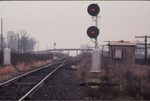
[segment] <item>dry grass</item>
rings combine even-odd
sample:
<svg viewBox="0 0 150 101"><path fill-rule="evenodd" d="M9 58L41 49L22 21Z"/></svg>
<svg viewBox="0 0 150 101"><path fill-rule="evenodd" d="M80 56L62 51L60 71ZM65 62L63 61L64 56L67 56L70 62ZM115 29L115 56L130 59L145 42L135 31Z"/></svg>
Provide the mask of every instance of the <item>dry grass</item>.
<svg viewBox="0 0 150 101"><path fill-rule="evenodd" d="M12 78L13 73L14 74L17 74L17 70L13 67L15 66L8 66L4 67L0 67L0 81L4 81L3 80Z"/></svg>
<svg viewBox="0 0 150 101"><path fill-rule="evenodd" d="M100 86L97 88L90 88L88 85L86 88L87 94L89 99L94 100L110 100L114 99L121 100L150 100L150 66L140 65L130 65L126 66L122 65L113 66L109 65L106 64L102 66L103 72L101 75L97 75L97 77L92 74L91 75L90 69L91 65L90 58L83 58L83 61L79 64L76 67L79 69L77 75L78 75L77 78L84 82L86 82L90 80L92 80L96 83L98 79L100 82L113 82L117 83L117 86Z"/></svg>
<svg viewBox="0 0 150 101"><path fill-rule="evenodd" d="M90 73L91 75L90 71L90 68L88 67L91 67L89 63L88 64L89 60L87 59L86 59L82 62L80 62L82 63L76 66L77 70L78 68L77 76L77 80L78 78L81 82L85 82L89 80L88 79L91 77Z"/></svg>
<svg viewBox="0 0 150 101"><path fill-rule="evenodd" d="M51 63L52 61L53 60L49 60L45 61L40 61L34 62L31 64L27 64L23 62L18 64L14 67L15 66L5 66L0 68L0 81L6 80L11 78L16 74L21 74L21 72L27 71L40 66L44 65L48 63Z"/></svg>
<svg viewBox="0 0 150 101"><path fill-rule="evenodd" d="M150 67L145 65L130 65L129 67L129 71L133 71L131 72L133 73L137 76L146 76L147 75L147 71L150 70Z"/></svg>
<svg viewBox="0 0 150 101"><path fill-rule="evenodd" d="M47 63L51 63L52 61L53 60L49 60L45 61L40 61L32 62L34 63L30 64L30 67L37 67L47 64Z"/></svg>
<svg viewBox="0 0 150 101"><path fill-rule="evenodd" d="M1 67L0 70L0 75L4 75L14 73L16 72L16 68L15 70L14 66L8 66L4 67Z"/></svg>
<svg viewBox="0 0 150 101"><path fill-rule="evenodd" d="M13 77L13 76L9 74L6 74L0 77L0 81L8 80L9 79Z"/></svg>
<svg viewBox="0 0 150 101"><path fill-rule="evenodd" d="M139 65L130 65L126 66L122 65L119 65L115 67L113 66L108 66L108 68L109 68L107 73L106 73L108 77L109 77L119 84L117 89L118 93L119 91L117 99L126 99L130 100L128 99L141 100L149 100L150 98L146 96L150 96L150 88L149 84L150 82L148 80L149 76L148 78L148 71L150 71L150 67L149 66Z"/></svg>
<svg viewBox="0 0 150 101"><path fill-rule="evenodd" d="M15 68L16 68L18 72L23 72L21 71L29 70L31 67L22 62L22 63L17 64Z"/></svg>

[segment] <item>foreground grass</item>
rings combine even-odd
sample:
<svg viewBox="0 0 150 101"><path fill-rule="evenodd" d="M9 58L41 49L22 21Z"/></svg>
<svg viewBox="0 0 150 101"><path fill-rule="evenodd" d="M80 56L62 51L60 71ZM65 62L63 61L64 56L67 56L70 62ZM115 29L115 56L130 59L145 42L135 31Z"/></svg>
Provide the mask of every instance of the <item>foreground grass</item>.
<svg viewBox="0 0 150 101"><path fill-rule="evenodd" d="M14 77L25 72L33 69L39 67L48 63L51 63L53 61L51 60L47 60L45 61L37 61L30 63L32 64L27 64L24 62L16 64L18 65L13 65L0 67L0 82L2 82L9 79Z"/></svg>

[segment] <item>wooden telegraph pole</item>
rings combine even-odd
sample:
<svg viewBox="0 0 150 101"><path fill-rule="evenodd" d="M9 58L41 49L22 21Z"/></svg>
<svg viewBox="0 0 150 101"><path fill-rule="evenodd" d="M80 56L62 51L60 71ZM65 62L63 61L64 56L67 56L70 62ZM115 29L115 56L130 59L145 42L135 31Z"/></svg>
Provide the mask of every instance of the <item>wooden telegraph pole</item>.
<svg viewBox="0 0 150 101"><path fill-rule="evenodd" d="M147 63L147 51L149 47L147 46L150 45L150 44L147 43L147 38L150 38L150 36L144 35L146 36L135 36L135 38L144 38L145 39L145 43L137 43L137 45L144 45L145 55L145 59L144 57L145 63L146 65Z"/></svg>
<svg viewBox="0 0 150 101"><path fill-rule="evenodd" d="M3 50L3 19L1 17L1 53Z"/></svg>

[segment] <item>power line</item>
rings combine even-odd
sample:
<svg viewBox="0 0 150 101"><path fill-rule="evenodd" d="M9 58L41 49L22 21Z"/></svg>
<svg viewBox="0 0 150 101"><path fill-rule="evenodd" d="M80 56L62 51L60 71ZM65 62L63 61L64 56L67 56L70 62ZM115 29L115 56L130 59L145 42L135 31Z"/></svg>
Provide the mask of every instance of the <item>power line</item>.
<svg viewBox="0 0 150 101"><path fill-rule="evenodd" d="M147 46L150 45L150 44L147 43L147 38L150 38L150 36L144 35L146 36L135 36L135 38L144 38L145 39L145 43L137 43L137 45L144 45L145 47L144 46L145 52L145 64L147 64L147 51L149 47Z"/></svg>

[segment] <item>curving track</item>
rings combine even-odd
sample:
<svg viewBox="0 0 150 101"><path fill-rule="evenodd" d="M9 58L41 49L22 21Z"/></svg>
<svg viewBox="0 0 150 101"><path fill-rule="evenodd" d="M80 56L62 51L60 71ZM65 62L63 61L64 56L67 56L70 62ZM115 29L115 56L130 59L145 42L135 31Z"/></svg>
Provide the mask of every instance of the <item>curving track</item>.
<svg viewBox="0 0 150 101"><path fill-rule="evenodd" d="M55 62L56 63L49 64L36 70L30 71L30 72L15 78L8 81L0 84L0 100L18 100L20 101L24 99L28 96L33 95L31 94L35 92L37 88L39 88L48 77L60 68L64 66L65 65L66 65L72 61L69 61L69 58L64 58L60 60Z"/></svg>

